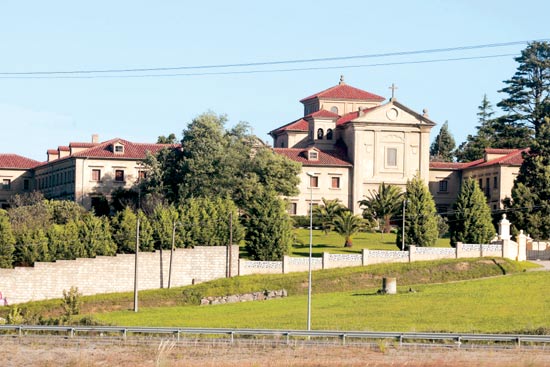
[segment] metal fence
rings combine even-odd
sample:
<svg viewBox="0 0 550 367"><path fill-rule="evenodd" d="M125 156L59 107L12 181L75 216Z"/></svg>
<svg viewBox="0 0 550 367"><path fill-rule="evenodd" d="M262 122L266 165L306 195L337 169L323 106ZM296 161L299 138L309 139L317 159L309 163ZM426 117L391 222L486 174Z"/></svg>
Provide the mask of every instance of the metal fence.
<svg viewBox="0 0 550 367"><path fill-rule="evenodd" d="M224 343L228 344L245 343L272 343L293 345L298 344L323 344L355 345L385 342L394 343L395 346L414 345L427 345L453 347L470 346L529 348L546 349L550 350L550 335L498 334L438 333L382 332L343 331L270 330L266 329L187 328L124 327L108 326L52 326L30 325L0 325L0 337L22 338L39 336L44 337L62 337L66 339L80 339L85 338L101 339L105 341L116 341L164 340L168 338L180 342L191 342Z"/></svg>

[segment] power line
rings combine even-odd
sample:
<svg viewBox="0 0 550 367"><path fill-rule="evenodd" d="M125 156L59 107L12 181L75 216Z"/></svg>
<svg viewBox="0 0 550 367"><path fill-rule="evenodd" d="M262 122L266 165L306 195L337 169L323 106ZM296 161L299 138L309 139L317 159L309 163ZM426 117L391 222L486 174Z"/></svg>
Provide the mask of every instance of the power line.
<svg viewBox="0 0 550 367"><path fill-rule="evenodd" d="M539 39L535 40L528 40L486 44L465 46L407 51L403 51L384 53L343 56L327 57L323 58L297 59L270 61L227 64L200 65L190 66L162 67L140 68L110 69L86 70L52 71L14 72L0 72L0 75L40 75L63 74L88 74L111 73L146 72L200 69L212 69L241 67L262 66L288 64L306 63L336 61L359 59L412 55L470 50L503 47L524 44L531 42L541 42L550 40L550 39Z"/></svg>
<svg viewBox="0 0 550 367"><path fill-rule="evenodd" d="M99 75L43 76L0 76L0 79L102 79L125 78L147 78L170 77L201 76L227 75L250 74L288 72L338 69L364 68L371 67L379 67L401 65L419 64L443 62L461 61L515 56L518 54L515 53L511 54L505 54L489 55L466 57L438 59L419 60L413 61L392 62L371 64L330 66L279 69L234 71L218 72L186 73L156 74L126 75Z"/></svg>

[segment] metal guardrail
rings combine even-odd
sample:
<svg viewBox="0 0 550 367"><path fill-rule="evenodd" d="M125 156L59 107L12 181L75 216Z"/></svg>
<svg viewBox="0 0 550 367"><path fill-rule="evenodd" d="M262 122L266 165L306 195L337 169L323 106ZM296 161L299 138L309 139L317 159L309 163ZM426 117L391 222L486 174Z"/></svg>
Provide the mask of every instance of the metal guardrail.
<svg viewBox="0 0 550 367"><path fill-rule="evenodd" d="M119 335L122 340L126 340L131 337L169 336L178 340L182 338L188 338L224 336L230 344L235 342L235 338L265 337L290 343L291 339L321 339L338 340L339 344L345 345L351 341L350 345L359 342L392 340L402 345L424 343L428 341L442 345L447 342L458 347L465 343L472 344L483 342L488 343L498 343L517 347L521 347L523 343L540 346L550 346L550 335L500 334L441 333L386 332L346 331L325 331L250 329L204 328L171 328L107 326L53 326L31 325L0 325L0 336L17 336L21 337L36 335L61 335L67 338L83 337L102 337L106 335Z"/></svg>

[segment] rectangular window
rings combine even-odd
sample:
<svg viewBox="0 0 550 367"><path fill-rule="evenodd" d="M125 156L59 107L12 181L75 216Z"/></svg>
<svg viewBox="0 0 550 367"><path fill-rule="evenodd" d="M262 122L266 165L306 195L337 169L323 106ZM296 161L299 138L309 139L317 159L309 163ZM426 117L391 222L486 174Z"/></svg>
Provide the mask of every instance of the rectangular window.
<svg viewBox="0 0 550 367"><path fill-rule="evenodd" d="M141 180L146 178L147 176L147 172L143 170L139 170L141 171L138 171L138 179Z"/></svg>
<svg viewBox="0 0 550 367"><path fill-rule="evenodd" d="M331 186L333 189L337 189L340 188L340 177L332 177L331 180Z"/></svg>
<svg viewBox="0 0 550 367"><path fill-rule="evenodd" d="M397 167L397 148L387 148L386 151L386 166L389 167Z"/></svg>
<svg viewBox="0 0 550 367"><path fill-rule="evenodd" d="M295 215L297 211L297 203L292 202L290 203L289 203L287 211L289 215Z"/></svg>
<svg viewBox="0 0 550 367"><path fill-rule="evenodd" d="M118 153L123 153L124 151L124 147L121 145L115 145L115 152Z"/></svg>
<svg viewBox="0 0 550 367"><path fill-rule="evenodd" d="M448 181L444 180L440 181L439 182L439 192L448 192Z"/></svg>
<svg viewBox="0 0 550 367"><path fill-rule="evenodd" d="M101 177L101 170L99 169L92 169L92 181L100 181Z"/></svg>
<svg viewBox="0 0 550 367"><path fill-rule="evenodd" d="M115 181L119 182L123 182L124 180L124 170L115 170Z"/></svg>
<svg viewBox="0 0 550 367"><path fill-rule="evenodd" d="M30 183L28 179L24 179L23 184L24 187L22 188L26 191L28 191L30 188Z"/></svg>
<svg viewBox="0 0 550 367"><path fill-rule="evenodd" d="M498 187L498 178L495 176L493 179L493 188L497 189Z"/></svg>
<svg viewBox="0 0 550 367"><path fill-rule="evenodd" d="M479 182L479 187L482 188L483 188L483 180L481 179L479 179L478 184Z"/></svg>
<svg viewBox="0 0 550 367"><path fill-rule="evenodd" d="M310 176L310 187L315 188L319 187L318 186L318 176Z"/></svg>
<svg viewBox="0 0 550 367"><path fill-rule="evenodd" d="M5 190L10 190L11 188L11 180L9 179L3 179L2 184L2 189Z"/></svg>

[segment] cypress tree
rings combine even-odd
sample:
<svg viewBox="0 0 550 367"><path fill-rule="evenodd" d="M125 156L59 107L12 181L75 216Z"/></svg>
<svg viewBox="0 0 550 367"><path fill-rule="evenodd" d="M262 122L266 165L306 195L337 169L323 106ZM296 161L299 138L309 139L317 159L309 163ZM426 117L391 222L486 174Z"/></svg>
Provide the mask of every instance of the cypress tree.
<svg viewBox="0 0 550 367"><path fill-rule="evenodd" d="M448 129L448 121L445 121L440 130L434 141L430 147L430 155L434 161L452 162L454 157L454 151L456 146L455 141Z"/></svg>
<svg viewBox="0 0 550 367"><path fill-rule="evenodd" d="M414 245L421 247L434 247L438 236L438 223L437 214L433 198L428 188L420 178L416 177L407 182L405 197L406 203L405 228L405 246ZM403 230L400 226L397 234L396 245L401 249Z"/></svg>
<svg viewBox="0 0 550 367"><path fill-rule="evenodd" d="M469 178L464 182L454 207L455 213L452 215L450 223L451 239L451 244L454 248L457 242L480 244L488 243L495 234L495 229L492 222L490 209L486 202L485 196L475 180Z"/></svg>

